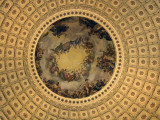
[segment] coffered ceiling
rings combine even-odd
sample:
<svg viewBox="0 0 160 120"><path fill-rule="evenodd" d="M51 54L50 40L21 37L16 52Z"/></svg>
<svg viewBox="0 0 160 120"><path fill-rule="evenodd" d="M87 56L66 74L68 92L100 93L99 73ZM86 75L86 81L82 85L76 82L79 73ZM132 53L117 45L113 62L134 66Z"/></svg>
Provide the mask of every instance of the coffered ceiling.
<svg viewBox="0 0 160 120"><path fill-rule="evenodd" d="M0 118L3 120L52 120L79 120L83 119L88 120L160 120L160 35L160 0L0 0ZM35 66L34 58L36 45L41 35L46 28L57 20L72 16L82 16L93 20L102 25L112 38L116 49L116 66L112 77L109 83L101 90L95 94L85 98L77 99L65 98L54 93L47 88L38 76Z"/></svg>

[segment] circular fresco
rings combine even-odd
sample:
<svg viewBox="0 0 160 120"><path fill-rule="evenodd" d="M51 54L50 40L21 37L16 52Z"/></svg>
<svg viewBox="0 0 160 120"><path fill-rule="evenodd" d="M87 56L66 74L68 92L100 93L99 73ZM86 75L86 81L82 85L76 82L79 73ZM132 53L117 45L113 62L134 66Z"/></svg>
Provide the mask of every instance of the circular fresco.
<svg viewBox="0 0 160 120"><path fill-rule="evenodd" d="M59 95L64 97L71 98L81 98L89 96L95 93L103 88L111 78L115 67L116 55L115 50L112 39L103 27L95 22L89 19L82 17L69 17L60 20L52 24L44 31L39 40L36 48L35 57L35 62L38 73L40 77L43 82L50 90Z"/></svg>

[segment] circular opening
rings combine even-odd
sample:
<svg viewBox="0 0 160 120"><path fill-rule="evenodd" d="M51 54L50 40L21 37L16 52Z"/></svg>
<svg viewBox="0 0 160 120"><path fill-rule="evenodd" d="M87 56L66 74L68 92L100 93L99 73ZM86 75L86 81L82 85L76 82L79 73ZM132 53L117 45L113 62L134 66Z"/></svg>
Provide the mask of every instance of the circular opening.
<svg viewBox="0 0 160 120"><path fill-rule="evenodd" d="M47 87L53 92L61 96L69 98L82 98L87 97L97 92L103 88L110 80L113 73L115 67L116 55L115 50L112 39L103 27L94 21L87 18L81 17L68 17L59 20L49 26L41 35L37 44L35 54L35 60L36 68L40 78ZM98 95L101 96L101 94Z"/></svg>

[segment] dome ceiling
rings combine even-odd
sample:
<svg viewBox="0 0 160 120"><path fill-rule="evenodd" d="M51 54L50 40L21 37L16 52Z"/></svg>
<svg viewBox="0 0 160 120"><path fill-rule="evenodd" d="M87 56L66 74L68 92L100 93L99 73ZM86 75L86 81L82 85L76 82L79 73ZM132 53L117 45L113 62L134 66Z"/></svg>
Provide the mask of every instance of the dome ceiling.
<svg viewBox="0 0 160 120"><path fill-rule="evenodd" d="M160 0L68 0L1 0L0 3L0 91L0 119L5 120L66 120L78 119L93 120L160 120L160 40ZM93 87L93 83L90 83L94 77L95 82L98 79L109 79L101 88ZM73 92L76 90L86 91L83 96L74 94L68 96L68 92ZM60 85L62 91L60 93L55 89L55 85ZM91 94L90 85L97 91ZM82 79L82 86L79 84ZM92 70L93 66L97 69ZM110 55L108 51L112 51ZM71 77L67 77L71 74ZM89 71L87 75L87 70ZM105 61L106 63L104 68Z"/></svg>

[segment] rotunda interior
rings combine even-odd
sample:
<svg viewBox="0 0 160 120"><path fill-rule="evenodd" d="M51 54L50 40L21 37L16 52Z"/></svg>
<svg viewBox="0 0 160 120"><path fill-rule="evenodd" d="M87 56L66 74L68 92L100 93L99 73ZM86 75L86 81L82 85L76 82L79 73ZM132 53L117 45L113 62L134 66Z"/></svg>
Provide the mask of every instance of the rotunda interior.
<svg viewBox="0 0 160 120"><path fill-rule="evenodd" d="M0 0L0 120L90 120L160 120L160 0Z"/></svg>

